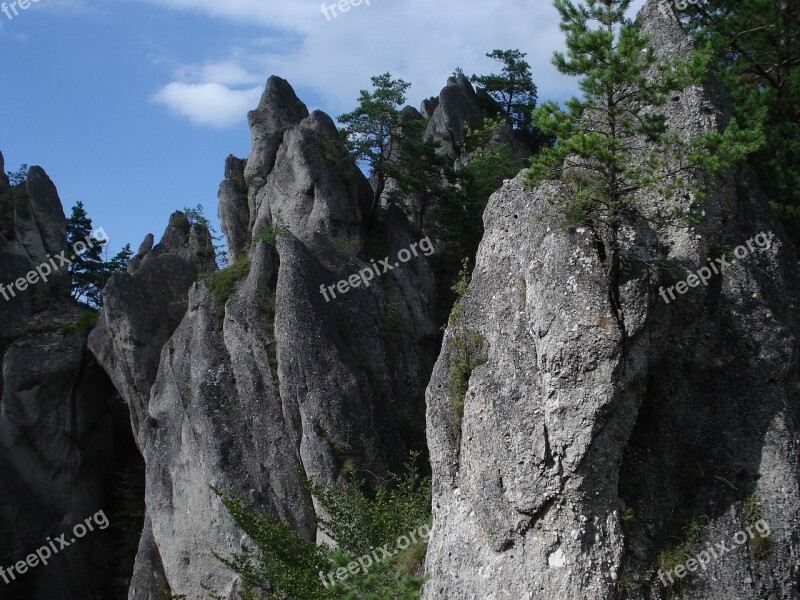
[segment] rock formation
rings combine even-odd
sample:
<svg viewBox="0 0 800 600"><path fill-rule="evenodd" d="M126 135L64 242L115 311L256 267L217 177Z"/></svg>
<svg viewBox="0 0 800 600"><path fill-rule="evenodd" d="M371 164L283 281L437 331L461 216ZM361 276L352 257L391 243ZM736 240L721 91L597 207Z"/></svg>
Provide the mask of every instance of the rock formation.
<svg viewBox="0 0 800 600"><path fill-rule="evenodd" d="M109 486L115 465L115 449L121 450L130 436L127 429L115 430L116 415L127 410L115 398L115 389L88 350L76 324L87 312L69 298L67 267L44 281L40 280L21 290L15 287L13 298L0 297L0 441L0 567L10 567L46 543L46 538L70 533L74 525L102 510L110 520L115 516ZM0 284L16 281L67 248L66 221L56 189L42 168L32 166L25 181L12 187L5 176L0 155ZM0 581L0 595L11 600L34 600L57 597L67 600L108 598L114 591L114 571L116 567L110 530L95 531L54 557L47 567L38 567L8 582Z"/></svg>
<svg viewBox="0 0 800 600"><path fill-rule="evenodd" d="M549 182L529 191L518 177L493 195L484 217L486 228L460 322L449 328L427 392L429 445L434 473L434 527L427 557L425 599L662 598L680 591L695 599L798 598L799 473L798 398L792 383L798 381L798 308L800 281L795 254L747 168L714 180L704 204L706 220L696 227L662 226L641 221L624 233L621 250L626 259L621 289L625 334L618 326L607 301L606 267L588 228L561 228L547 198L571 193L561 182ZM723 125L729 114L719 87L711 84L674 97L665 109L671 127L688 138ZM734 548L684 578L661 579L659 555L687 540L687 522L697 525L687 559L721 542ZM672 16L650 0L639 15L660 55L683 55L692 47ZM465 335L479 341L487 361L472 370L461 419L454 408L449 372ZM722 249L745 246L746 254L707 283L666 304L657 292L719 257ZM747 544L730 540L760 519L769 524L771 538L747 535ZM681 204L650 191L637 200L645 205L674 209Z"/></svg>
<svg viewBox="0 0 800 600"><path fill-rule="evenodd" d="M274 76L269 81L258 109L250 114L253 149L246 161L229 156L220 190L220 219L229 243L231 266L215 275L194 267L189 231L177 231L175 215L161 243L138 259L141 265L132 273L115 276L104 290L105 308L90 345L130 405L138 442L146 462L147 519L129 599L154 599L159 585L193 598L202 597L202 582L231 598L241 583L210 554L212 550L225 554L240 550L243 539L210 487L234 488L314 540L316 533L300 471L319 485L335 482L350 459L378 474L403 460L411 442L397 429L400 412L424 419L421 401L430 368L421 348L438 336L430 315L434 301L434 282L424 254L344 294L321 290L372 266L365 259L387 255L394 266L397 253L417 242L405 217L398 208L382 211L374 228L366 229L360 218L368 183L341 146L333 121L322 112L308 113L287 82Z"/></svg>

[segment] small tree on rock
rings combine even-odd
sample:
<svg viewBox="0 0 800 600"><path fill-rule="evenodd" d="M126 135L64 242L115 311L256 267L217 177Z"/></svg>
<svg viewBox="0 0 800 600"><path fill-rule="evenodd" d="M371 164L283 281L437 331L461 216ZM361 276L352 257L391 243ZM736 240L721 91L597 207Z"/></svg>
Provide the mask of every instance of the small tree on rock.
<svg viewBox="0 0 800 600"><path fill-rule="evenodd" d="M526 54L518 50L499 50L495 49L486 56L503 64L502 73L482 76L472 75L471 80L483 87L485 91L499 103L509 123L514 128L529 132L531 128L531 112L535 108L537 100L537 88L533 82L530 64L525 60Z"/></svg>
<svg viewBox="0 0 800 600"><path fill-rule="evenodd" d="M707 71L707 58L697 52L689 59L659 60L649 43L651 38L626 17L631 0L554 0L561 17L561 28L566 34L567 53L556 52L553 61L561 73L579 77L583 97L570 99L564 110L554 102L548 102L534 111L533 123L546 134L556 136L558 143L533 157L531 169L526 173L526 183L532 187L544 180L562 178L566 168L582 173L580 184L568 198L552 200L572 223L585 224L592 230L602 259L606 262L609 287L609 300L620 329L625 333L622 309L619 298L620 276L620 253L618 239L620 227L640 219L675 219L679 222L692 222L690 213L660 214L656 208L636 205L637 191L656 188L669 197L673 197L679 192L693 194L696 206L702 200L705 177L725 171L760 146L761 136L758 130L742 130L733 121L724 132L713 132L685 142L667 128L666 117L658 111L670 96L702 81Z"/></svg>
<svg viewBox="0 0 800 600"><path fill-rule="evenodd" d="M341 115L338 119L344 126L342 132L351 153L357 162L365 163L370 169L374 179L373 202L368 220L372 221L385 191L388 177L387 162L397 149L400 136L400 108L406 101L406 92L411 85L401 79L393 80L389 72L371 78L374 91L361 90L358 107L351 112Z"/></svg>

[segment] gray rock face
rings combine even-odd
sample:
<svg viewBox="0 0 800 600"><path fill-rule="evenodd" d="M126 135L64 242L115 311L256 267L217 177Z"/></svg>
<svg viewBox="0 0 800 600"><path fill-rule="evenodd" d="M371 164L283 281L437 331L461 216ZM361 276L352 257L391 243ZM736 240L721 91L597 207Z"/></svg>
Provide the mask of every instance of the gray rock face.
<svg viewBox="0 0 800 600"><path fill-rule="evenodd" d="M220 219L237 262L230 270L194 283L189 261L175 254L184 245L163 241L144 257L133 274L114 277L104 291L106 307L90 345L134 409L139 444L146 462L148 517L129 594L132 600L151 599L158 584L194 599L206 596L199 584L207 583L226 597L234 597L241 583L210 554L238 552L246 541L208 486L236 489L262 507L293 524L309 540L318 536L298 469L320 485L338 480L344 454L376 474L403 460L409 443L399 433L394 415L408 412L424 419L420 400L430 373L420 347L438 335L430 313L434 297L434 279L423 253L344 294L334 287L383 257L364 254L360 206L367 182L338 143L338 133L331 119L319 111L305 116L288 84L272 77L256 117L251 116L254 146L243 172L239 159L228 158L220 196ZM417 242L404 215L395 207L369 237L394 263L397 252ZM320 287L333 285L325 300Z"/></svg>
<svg viewBox="0 0 800 600"><path fill-rule="evenodd" d="M281 144L284 132L290 127L298 124L309 115L307 108L298 98L288 82L278 77L273 76L269 79L257 109L248 113L248 120L251 131L251 154L244 171L245 180L256 188L261 186L274 165L278 148Z"/></svg>
<svg viewBox="0 0 800 600"><path fill-rule="evenodd" d="M230 155L225 163L225 178L220 185L218 196L219 201L218 210L218 215L223 228L223 233L228 241L228 261L232 264L241 253L247 250L250 217L244 173L246 162Z"/></svg>
<svg viewBox="0 0 800 600"><path fill-rule="evenodd" d="M420 109L420 112L426 120L432 117L435 110L439 104L439 97L432 97L422 101Z"/></svg>
<svg viewBox="0 0 800 600"><path fill-rule="evenodd" d="M114 432L112 413L114 409L114 390L105 374L85 351L85 343L74 333L34 333L20 336L2 355L2 394L0 401L0 529L4 532L0 544L0 563L5 566L14 564L45 543L47 536L55 538L104 507L109 515L105 484L112 472ZM34 569L8 586L3 582L3 598L52 599L53 589L59 589L59 598L74 599L108 598L111 591L111 577L98 577L96 573L110 573L113 567L111 531L95 531L66 550L46 567ZM61 305L57 311L40 313L36 322L60 320L62 325L79 317L81 310Z"/></svg>
<svg viewBox="0 0 800 600"><path fill-rule="evenodd" d="M209 242L207 229L190 225L183 213L173 213L160 243L152 248L152 235L147 236L130 265L128 273L120 273L112 277L103 292L104 306L98 324L89 337L89 347L112 378L116 387L129 403L134 435L138 438L140 423L146 414L151 387L154 383L162 347L179 325L186 311L188 289L207 265L205 256L198 257L198 248L193 246L199 238Z"/></svg>
<svg viewBox="0 0 800 600"><path fill-rule="evenodd" d="M274 166L264 175L262 187L254 183L249 189L251 231L256 238L268 228L283 225L301 240L308 242L315 233L344 238L353 238L359 234L360 224L359 209L366 180L353 164L340 142L336 128L329 116L318 110L283 132L282 142L275 150ZM271 141L263 146L255 146L245 171L246 176L251 163L267 163L263 155L272 153ZM253 133L254 139L264 137ZM282 107L283 112L289 111L289 107ZM225 226L230 229L235 227L231 224Z"/></svg>
<svg viewBox="0 0 800 600"><path fill-rule="evenodd" d="M661 599L672 593L659 579L659 554L686 539L684 528L693 514L703 527L687 559L721 542L733 549L683 580L672 574L685 597L701 599L798 598L799 475L798 397L791 384L798 379L798 312L800 281L794 251L747 170L739 170L716 181L704 203L707 219L694 229L638 223L624 232L622 253L629 257L620 292L627 335L625 340L608 304L606 271L588 230L559 228L557 216L548 216L549 198L570 193L561 183L548 182L533 190L524 190L518 177L493 196L485 214L486 233L479 250L463 321L448 331L427 392L429 444L434 472L434 526L427 559L426 600L456 599L615 598L623 589L630 598ZM691 137L724 123L726 110L716 88L689 90L666 108L670 126ZM487 362L472 371L461 422L457 422L449 381L450 363L457 361L456 341L471 331L483 335ZM666 304L657 291L699 270L719 248L736 248L748 241L756 248L708 282ZM673 19L651 0L641 14L658 50L666 55L685 52L690 46ZM761 517L772 534L766 543L757 531L741 544L730 541ZM638 199L643 206L678 207L652 191ZM679 272L671 281L658 256L662 250ZM628 506L633 509L624 523L620 513Z"/></svg>
<svg viewBox="0 0 800 600"><path fill-rule="evenodd" d="M484 112L472 85L466 77L462 75L457 78L450 78L445 88L441 91L438 104L432 114L424 134L425 137L432 137L442 143L442 152L454 159L462 152L465 139L466 127L479 125L484 116ZM433 105L429 103L426 107L424 103L422 109L423 115Z"/></svg>
<svg viewBox="0 0 800 600"><path fill-rule="evenodd" d="M115 440L126 439L126 431L115 431L115 414L124 409L114 398L114 389L106 375L87 351L85 342L75 330L75 324L86 311L70 300L64 273L49 282L38 281L8 301L0 297L3 318L0 324L0 566L7 567L23 559L51 538L71 532L73 526L103 509L108 518L113 518L107 486L114 466ZM26 182L12 189L4 177L0 189L14 210L4 214L3 233L0 237L0 284L16 280L66 248L66 222L56 189L42 169L33 166ZM11 600L42 600L53 597L53 589L64 600L112 598L115 562L110 530L96 530L55 556L47 566L40 566L9 582L1 581L2 597Z"/></svg>
<svg viewBox="0 0 800 600"><path fill-rule="evenodd" d="M55 187L41 167L31 167L26 182L14 187L5 187L0 198L0 284L6 286L24 277L38 266L49 262L50 258L67 249L66 236L66 219ZM5 288L0 292L0 301L3 307L4 318L0 324L0 335L27 324L34 312L41 310L53 299L63 300L68 297L69 275L65 267L51 274L47 282L39 281L20 291L16 286L9 290Z"/></svg>

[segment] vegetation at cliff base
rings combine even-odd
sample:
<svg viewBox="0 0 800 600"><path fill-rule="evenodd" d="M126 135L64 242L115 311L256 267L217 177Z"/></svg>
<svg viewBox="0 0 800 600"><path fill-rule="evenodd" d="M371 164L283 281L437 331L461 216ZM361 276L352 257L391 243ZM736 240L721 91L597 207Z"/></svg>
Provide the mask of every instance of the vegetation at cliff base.
<svg viewBox="0 0 800 600"><path fill-rule="evenodd" d="M326 517L317 518L317 527L336 543L336 547L320 545L299 535L292 525L256 508L232 490L214 490L230 514L250 539L252 548L230 556L223 556L215 552L215 556L244 580L245 586L241 599L307 600L360 599L383 600L417 600L422 586L421 572L427 542L424 533L430 529L430 479L420 476L416 463L419 456L413 453L403 474L390 476L387 482L372 487L356 476L323 488L307 481L308 490Z"/></svg>

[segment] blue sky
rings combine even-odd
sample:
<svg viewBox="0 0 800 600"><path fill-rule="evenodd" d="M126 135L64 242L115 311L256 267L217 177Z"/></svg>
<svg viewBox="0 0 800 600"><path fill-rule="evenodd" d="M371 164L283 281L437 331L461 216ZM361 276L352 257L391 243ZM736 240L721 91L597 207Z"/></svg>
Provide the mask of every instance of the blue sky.
<svg viewBox="0 0 800 600"><path fill-rule="evenodd" d="M563 45L556 12L548 0L371 0L327 20L319 0L41 0L9 19L0 11L0 49L6 58L0 106L0 145L9 171L24 163L41 165L57 185L66 212L82 199L96 227L103 227L110 237L113 251L129 242L135 250L148 231L160 237L171 211L202 202L208 216L216 220L216 195L227 154L246 157L250 150L246 113L256 106L266 80L272 73L288 79L306 105L337 115L352 109L359 89L369 87L369 76L387 71L412 83L408 104L418 107L422 99L437 94L454 68L460 65L467 74L492 72L495 65L483 55L494 48L519 48L528 54L541 99L563 99L576 92L575 82L558 74L550 64L551 53Z"/></svg>

